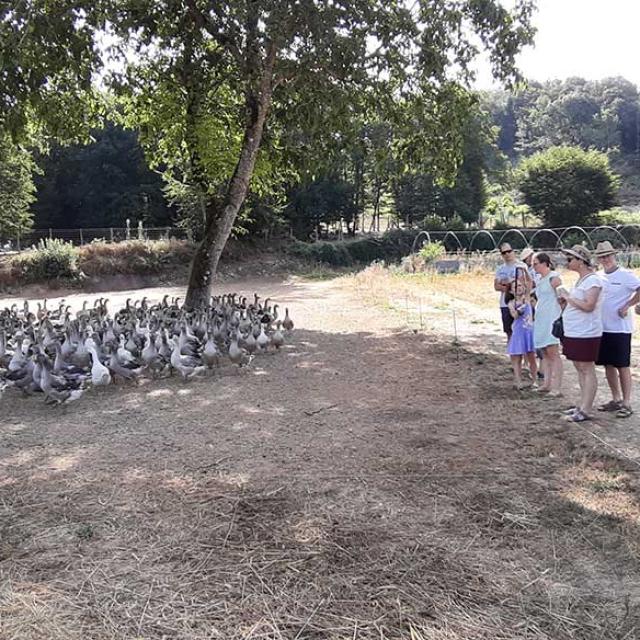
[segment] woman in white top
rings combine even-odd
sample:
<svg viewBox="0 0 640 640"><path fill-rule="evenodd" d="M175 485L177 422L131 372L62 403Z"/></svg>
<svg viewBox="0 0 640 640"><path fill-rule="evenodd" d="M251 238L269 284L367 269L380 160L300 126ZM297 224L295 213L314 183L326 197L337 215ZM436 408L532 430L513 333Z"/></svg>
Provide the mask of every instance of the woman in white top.
<svg viewBox="0 0 640 640"><path fill-rule="evenodd" d="M564 308L563 314L564 336L562 340L563 354L567 359L572 361L577 371L581 395L580 403L566 414L566 418L573 422L582 422L590 419L597 388L597 381L595 369L595 362L598 356L602 333L602 292L604 284L601 278L593 271L590 251L581 245L575 245L570 249L561 249L567 257L567 265L570 270L577 272L579 280L570 292L561 287L557 288L560 302Z"/></svg>

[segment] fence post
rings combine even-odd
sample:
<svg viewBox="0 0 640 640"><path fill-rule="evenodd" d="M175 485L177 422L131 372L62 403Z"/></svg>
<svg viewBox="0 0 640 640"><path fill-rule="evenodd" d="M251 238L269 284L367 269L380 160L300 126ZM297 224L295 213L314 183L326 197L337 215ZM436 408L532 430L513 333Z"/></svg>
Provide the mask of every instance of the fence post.
<svg viewBox="0 0 640 640"><path fill-rule="evenodd" d="M110 229L110 242L113 243L114 241L114 232L112 226Z"/></svg>
<svg viewBox="0 0 640 640"><path fill-rule="evenodd" d="M51 241L52 237L52 228L49 228L49 238Z"/></svg>
<svg viewBox="0 0 640 640"><path fill-rule="evenodd" d="M21 251L21 237L19 233L17 236L17 250L20 251Z"/></svg>
<svg viewBox="0 0 640 640"><path fill-rule="evenodd" d="M79 229L80 241L80 245L83 246L83 230L81 229Z"/></svg>

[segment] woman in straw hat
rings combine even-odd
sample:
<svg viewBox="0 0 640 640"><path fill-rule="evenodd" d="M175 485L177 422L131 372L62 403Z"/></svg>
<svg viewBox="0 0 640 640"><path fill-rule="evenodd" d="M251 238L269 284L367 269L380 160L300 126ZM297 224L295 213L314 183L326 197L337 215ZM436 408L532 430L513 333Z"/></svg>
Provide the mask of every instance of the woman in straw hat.
<svg viewBox="0 0 640 640"><path fill-rule="evenodd" d="M578 274L579 278L571 292L562 287L558 288L559 299L563 309L564 336L562 340L563 355L574 364L577 372L581 395L580 402L566 413L566 419L572 422L582 422L590 419L597 388L597 379L595 369L595 362L598 356L602 333L602 293L604 282L593 270L590 250L581 245L575 245L569 249L561 249L567 259L567 267Z"/></svg>
<svg viewBox="0 0 640 640"><path fill-rule="evenodd" d="M630 366L631 344L633 329L633 315L628 312L640 299L640 280L632 271L619 267L616 257L617 251L608 240L598 244L594 253L603 269L602 276L606 282L603 297L603 335L596 364L605 367L606 378L612 395L611 400L599 406L597 410L614 412L617 418L626 418L632 415L633 411L631 407L632 379Z"/></svg>

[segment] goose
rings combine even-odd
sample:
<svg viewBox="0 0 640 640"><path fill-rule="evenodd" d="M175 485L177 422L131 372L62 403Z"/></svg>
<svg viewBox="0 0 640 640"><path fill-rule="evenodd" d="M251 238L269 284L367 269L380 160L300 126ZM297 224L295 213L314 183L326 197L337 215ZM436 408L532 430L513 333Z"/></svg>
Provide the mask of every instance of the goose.
<svg viewBox="0 0 640 640"><path fill-rule="evenodd" d="M158 359L158 351L157 351L155 338L150 335L145 337L145 343L141 353L142 360L147 367L149 367L155 363Z"/></svg>
<svg viewBox="0 0 640 640"><path fill-rule="evenodd" d="M39 390L39 387L36 387L33 381L33 362L29 359L23 368L6 373L4 378L8 385L20 389L24 395L30 395L35 391Z"/></svg>
<svg viewBox="0 0 640 640"><path fill-rule="evenodd" d="M139 346L135 339L133 331L129 336L126 342L123 346L134 356L137 356L139 353Z"/></svg>
<svg viewBox="0 0 640 640"><path fill-rule="evenodd" d="M67 329L65 332L65 339L61 346L62 357L66 360L68 360L74 352L76 348L71 340L70 335L70 331Z"/></svg>
<svg viewBox="0 0 640 640"><path fill-rule="evenodd" d="M267 351L271 341L269 337L265 332L265 328L262 324L259 336L256 340L258 347L261 351Z"/></svg>
<svg viewBox="0 0 640 640"><path fill-rule="evenodd" d="M118 346L116 352L117 359L121 365L127 365L135 362L137 360L135 358L125 345L125 336L121 334Z"/></svg>
<svg viewBox="0 0 640 640"><path fill-rule="evenodd" d="M239 347L238 342L238 337L237 332L231 341L228 354L231 361L236 364L240 367L250 363L252 357L243 349Z"/></svg>
<svg viewBox="0 0 640 640"><path fill-rule="evenodd" d="M6 366L10 360L9 354L8 354L6 346L6 335L4 329L0 329L0 366Z"/></svg>
<svg viewBox="0 0 640 640"><path fill-rule="evenodd" d="M142 370L142 368L131 368L120 362L116 352L112 352L107 367L112 375L112 379L115 384L116 377L118 376L124 379L132 380L137 383L139 377Z"/></svg>
<svg viewBox="0 0 640 640"><path fill-rule="evenodd" d="M79 338L78 344L74 353L72 354L71 359L72 363L77 366L85 368L89 366L91 362L90 357L89 351L86 344L86 336L82 334ZM94 338L94 345L96 343Z"/></svg>
<svg viewBox="0 0 640 640"><path fill-rule="evenodd" d="M9 371L17 371L23 369L26 364L27 360L23 353L23 339L24 338L20 337L16 339L16 346L13 354L9 362L7 367Z"/></svg>
<svg viewBox="0 0 640 640"><path fill-rule="evenodd" d="M251 330L248 335L244 341L244 347L251 356L256 351L258 347L258 343Z"/></svg>
<svg viewBox="0 0 640 640"><path fill-rule="evenodd" d="M95 344L91 343L88 347L89 352L92 358L91 375L92 384L95 386L108 386L112 381L111 375L108 368L102 364L99 358Z"/></svg>
<svg viewBox="0 0 640 640"><path fill-rule="evenodd" d="M282 327L288 332L292 331L294 328L294 324L290 317L288 308L285 308L285 317L283 321L282 322Z"/></svg>
<svg viewBox="0 0 640 640"><path fill-rule="evenodd" d="M84 369L71 364L65 361L62 352L60 343L56 342L54 346L55 352L56 353L53 366L53 373L62 373L78 375L84 374Z"/></svg>
<svg viewBox="0 0 640 640"><path fill-rule="evenodd" d="M185 380L220 365L224 357L241 368L250 362L254 356L267 351L271 343L277 351L285 343L285 332L294 328L287 308L285 320L278 318L278 306L266 298L263 304L256 292L252 302L234 292L210 297L208 306L195 312L185 310L179 298L166 297L157 304L150 304L146 298L139 300L129 299L123 309L110 313L107 298L98 298L91 304L85 300L80 311L75 312L63 301L53 310L49 308L49 301L43 301L34 314L27 302L0 310L0 389L17 388L27 395L46 387L46 402L66 402L71 399L65 395L91 380L91 386L107 386L118 377L136 380L145 370L154 375L163 369L178 372Z"/></svg>
<svg viewBox="0 0 640 640"><path fill-rule="evenodd" d="M276 329L271 337L271 342L277 350L284 345L285 340L281 330L282 321L278 320L276 324Z"/></svg>
<svg viewBox="0 0 640 640"><path fill-rule="evenodd" d="M215 366L219 366L219 359L221 354L218 349L212 336L209 336L207 332L205 335L206 339L205 346L201 355L202 360L205 365L209 368L213 368Z"/></svg>
<svg viewBox="0 0 640 640"><path fill-rule="evenodd" d="M37 358L41 367L42 372L40 385L45 395L45 401L49 401L60 404L77 400L83 395L83 389L68 386L54 385L54 379L52 378L50 369L51 365L47 358L43 354L39 354Z"/></svg>
<svg viewBox="0 0 640 640"><path fill-rule="evenodd" d="M190 356L181 355L179 345L175 343L171 355L171 366L178 371L184 380L188 379L204 371L205 367L200 365L197 359Z"/></svg>
<svg viewBox="0 0 640 640"><path fill-rule="evenodd" d="M47 304L47 300L48 299L44 298L43 303L44 304L42 304L38 302L37 304L38 310L36 314L36 318L40 321L42 321L48 314Z"/></svg>

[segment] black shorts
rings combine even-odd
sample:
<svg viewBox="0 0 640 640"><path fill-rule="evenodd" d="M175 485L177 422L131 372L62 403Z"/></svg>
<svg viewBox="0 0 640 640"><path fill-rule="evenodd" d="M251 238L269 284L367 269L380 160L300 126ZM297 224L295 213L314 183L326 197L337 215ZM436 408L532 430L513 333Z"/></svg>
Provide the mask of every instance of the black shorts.
<svg viewBox="0 0 640 640"><path fill-rule="evenodd" d="M510 334L512 331L513 318L508 307L501 307L502 324L504 332Z"/></svg>
<svg viewBox="0 0 640 640"><path fill-rule="evenodd" d="M632 335L628 333L612 333L604 332L602 336L598 357L596 361L596 365L612 366L616 368L625 368L630 366L631 344Z"/></svg>

